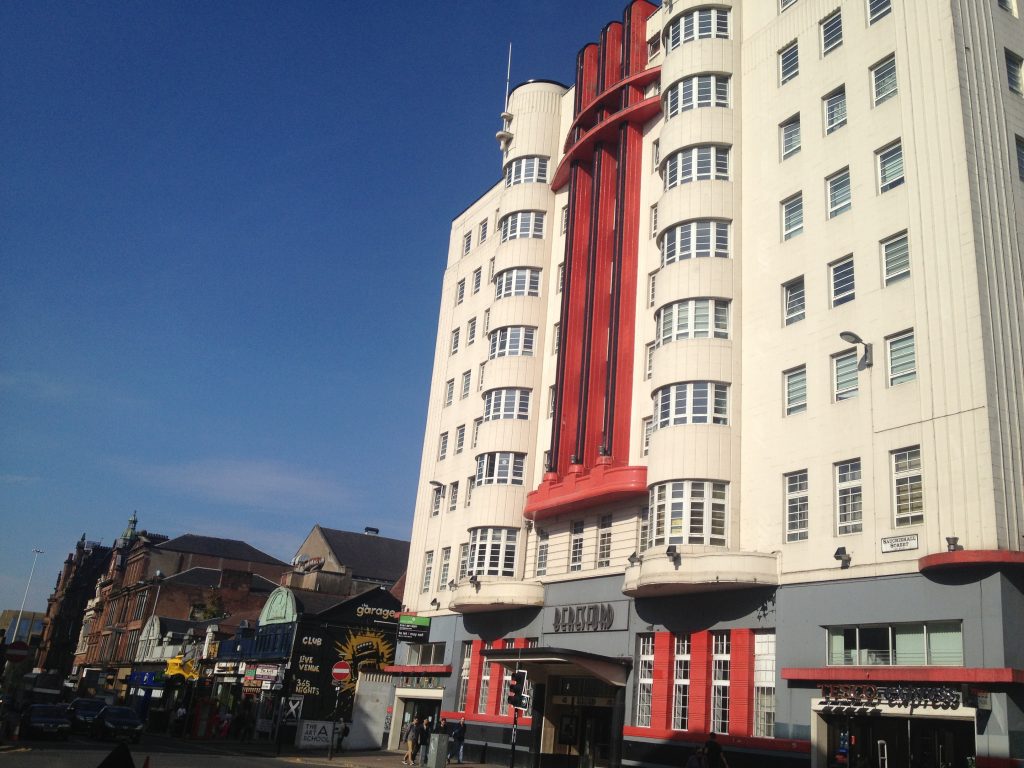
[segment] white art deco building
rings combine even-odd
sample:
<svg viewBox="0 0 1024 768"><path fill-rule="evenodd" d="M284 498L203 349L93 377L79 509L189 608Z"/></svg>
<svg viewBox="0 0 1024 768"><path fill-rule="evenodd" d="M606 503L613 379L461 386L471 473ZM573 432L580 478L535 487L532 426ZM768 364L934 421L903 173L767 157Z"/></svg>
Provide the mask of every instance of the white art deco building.
<svg viewBox="0 0 1024 768"><path fill-rule="evenodd" d="M517 761L524 765L678 765L714 731L733 765L1012 766L1024 759L1024 353L1024 95L1024 27L1016 0L759 0L652 4L637 0L578 52L575 84L533 80L512 89L500 133L499 181L452 221L404 602L430 629L400 648L394 722L432 711L468 722L467 756L507 763L513 716L506 694L512 670L527 670L530 701L518 720Z"/></svg>

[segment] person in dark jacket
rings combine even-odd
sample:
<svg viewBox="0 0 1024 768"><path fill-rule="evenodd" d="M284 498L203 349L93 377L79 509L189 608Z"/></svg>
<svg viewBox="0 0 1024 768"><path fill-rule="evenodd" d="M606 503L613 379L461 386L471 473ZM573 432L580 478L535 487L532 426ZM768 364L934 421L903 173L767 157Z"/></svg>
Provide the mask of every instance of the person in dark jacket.
<svg viewBox="0 0 1024 768"><path fill-rule="evenodd" d="M457 763L461 764L463 761L463 755L466 730L465 718L463 718L451 728L449 747L448 762L451 762L453 755L456 759Z"/></svg>
<svg viewBox="0 0 1024 768"><path fill-rule="evenodd" d="M419 730L420 726L418 717L414 717L406 726L402 734L402 739L405 743L406 747L406 751L402 761L402 765L413 765L418 751L418 744Z"/></svg>

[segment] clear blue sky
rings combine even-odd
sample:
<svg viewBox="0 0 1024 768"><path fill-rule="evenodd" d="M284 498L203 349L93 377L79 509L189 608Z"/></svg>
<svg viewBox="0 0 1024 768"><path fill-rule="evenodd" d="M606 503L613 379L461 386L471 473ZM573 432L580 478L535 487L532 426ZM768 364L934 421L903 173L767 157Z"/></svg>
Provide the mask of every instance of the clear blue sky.
<svg viewBox="0 0 1024 768"><path fill-rule="evenodd" d="M531 78L571 81L576 51L622 14L626 0L539 0L435 2L47 2L0 2L0 609L20 605L35 547L42 549L27 608L42 610L65 555L82 533L109 544L137 509L141 528L172 535L190 532L241 539L286 560L315 523L354 531L373 524L386 536L409 536L450 220L499 178L501 159L494 137L503 103L507 45L513 43L512 84Z"/></svg>

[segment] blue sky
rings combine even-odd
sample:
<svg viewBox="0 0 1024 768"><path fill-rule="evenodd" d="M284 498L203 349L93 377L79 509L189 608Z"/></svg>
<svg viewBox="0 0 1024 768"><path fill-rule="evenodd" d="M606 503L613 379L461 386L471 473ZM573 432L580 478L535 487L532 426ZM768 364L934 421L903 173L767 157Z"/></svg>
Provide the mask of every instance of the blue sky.
<svg viewBox="0 0 1024 768"><path fill-rule="evenodd" d="M109 544L137 509L141 527L170 535L189 532L243 539L286 560L315 523L354 531L373 524L388 536L408 537L417 480L441 281L451 219L499 178L501 161L494 135L500 124L508 43L513 43L512 84L531 78L571 81L576 51L622 14L626 0L473 2L43 2L0 3L0 524L0 609L20 605L35 547L43 549L26 607L42 610L63 559L81 534Z"/></svg>

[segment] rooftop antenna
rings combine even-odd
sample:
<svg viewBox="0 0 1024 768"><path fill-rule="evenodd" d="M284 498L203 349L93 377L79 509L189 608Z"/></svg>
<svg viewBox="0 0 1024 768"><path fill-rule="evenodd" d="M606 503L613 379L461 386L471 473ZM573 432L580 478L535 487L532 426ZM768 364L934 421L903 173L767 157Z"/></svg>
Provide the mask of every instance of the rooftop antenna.
<svg viewBox="0 0 1024 768"><path fill-rule="evenodd" d="M511 58L512 56L512 44L510 40L509 46L506 79L506 85L504 105L504 110L508 112L508 105L510 85Z"/></svg>

